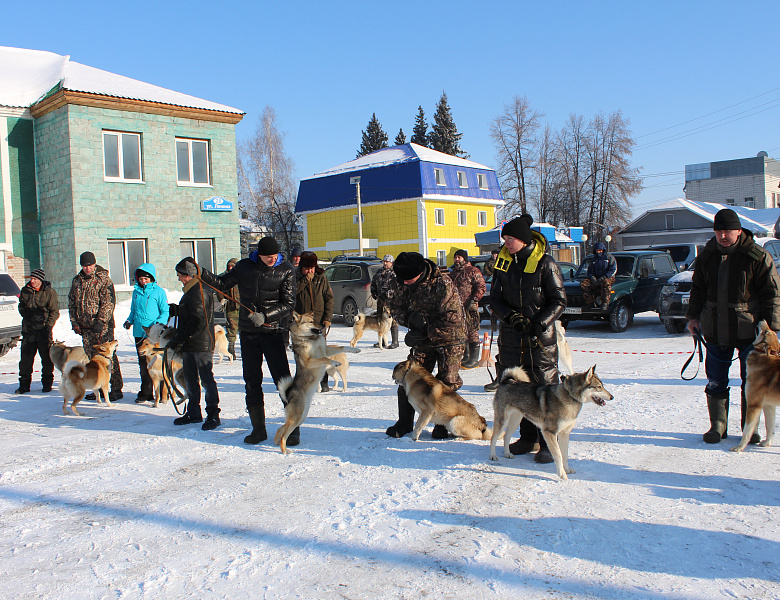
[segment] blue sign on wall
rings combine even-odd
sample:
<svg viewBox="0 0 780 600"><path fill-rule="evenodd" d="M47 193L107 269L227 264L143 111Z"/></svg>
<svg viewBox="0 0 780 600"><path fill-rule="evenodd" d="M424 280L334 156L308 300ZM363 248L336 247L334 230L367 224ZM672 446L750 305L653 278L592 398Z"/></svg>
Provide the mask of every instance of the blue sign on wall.
<svg viewBox="0 0 780 600"><path fill-rule="evenodd" d="M233 211L233 202L221 197L216 196L202 201L201 210L204 211Z"/></svg>

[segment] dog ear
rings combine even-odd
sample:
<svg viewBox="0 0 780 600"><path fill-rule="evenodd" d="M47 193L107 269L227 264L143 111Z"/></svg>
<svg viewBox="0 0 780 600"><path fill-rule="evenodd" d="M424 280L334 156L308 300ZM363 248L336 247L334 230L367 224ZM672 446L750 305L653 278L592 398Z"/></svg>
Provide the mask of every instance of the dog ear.
<svg viewBox="0 0 780 600"><path fill-rule="evenodd" d="M592 378L595 372L596 365L594 364L587 372L587 380L593 379Z"/></svg>

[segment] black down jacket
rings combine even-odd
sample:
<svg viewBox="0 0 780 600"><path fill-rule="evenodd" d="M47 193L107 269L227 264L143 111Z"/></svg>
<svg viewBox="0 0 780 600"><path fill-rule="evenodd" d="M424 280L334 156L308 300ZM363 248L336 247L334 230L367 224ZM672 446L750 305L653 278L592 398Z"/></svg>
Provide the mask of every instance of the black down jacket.
<svg viewBox="0 0 780 600"><path fill-rule="evenodd" d="M205 286L200 285L200 280L192 279L184 287L184 293L177 308L177 331L172 342L174 346L183 342L182 352L213 352L214 346L213 297L213 292Z"/></svg>
<svg viewBox="0 0 780 600"><path fill-rule="evenodd" d="M281 258L273 267L265 265L254 250L249 257L241 260L228 272L217 276L204 269L201 274L201 279L206 283L227 293L233 286L238 285L240 301L244 306L240 306L239 331L247 333L264 333L277 332L288 321L295 305L297 284L293 265ZM266 316L266 325L257 328L249 319L249 314L245 306Z"/></svg>

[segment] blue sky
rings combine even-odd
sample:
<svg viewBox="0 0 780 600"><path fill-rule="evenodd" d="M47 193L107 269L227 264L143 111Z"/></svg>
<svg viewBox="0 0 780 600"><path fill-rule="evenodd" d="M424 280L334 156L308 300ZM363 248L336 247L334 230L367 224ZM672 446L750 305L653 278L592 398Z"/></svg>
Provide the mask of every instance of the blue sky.
<svg viewBox="0 0 780 600"><path fill-rule="evenodd" d="M492 166L496 161L488 125L516 95L525 96L553 128L560 129L570 113L591 116L622 109L639 144L632 161L648 176L645 189L634 201L634 214L682 194L684 164L755 156L761 149L780 157L780 84L775 76L779 5L775 2L747 5L734 2L520 2L409 1L383 2L205 2L198 0L168 2L100 3L73 0L67 3L35 1L5 5L2 45L52 51L88 65L242 109L248 114L236 128L239 141L251 137L264 106L273 106L286 137L286 150L295 162L299 179L354 158L370 116L375 113L392 141L401 126L409 138L419 104L430 120L442 91L446 91L455 121L463 137L461 146L475 161Z"/></svg>

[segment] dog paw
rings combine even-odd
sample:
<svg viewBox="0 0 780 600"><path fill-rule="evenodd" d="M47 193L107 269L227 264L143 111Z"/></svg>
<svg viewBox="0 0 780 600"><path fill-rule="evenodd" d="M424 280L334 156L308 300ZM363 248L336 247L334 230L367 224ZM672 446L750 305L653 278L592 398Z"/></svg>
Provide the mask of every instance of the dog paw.
<svg viewBox="0 0 780 600"><path fill-rule="evenodd" d="M567 467L565 471L568 474L573 474L577 472L573 469Z"/></svg>
<svg viewBox="0 0 780 600"><path fill-rule="evenodd" d="M730 451L737 453L744 451L742 450L744 449L739 446L735 446L730 448Z"/></svg>
<svg viewBox="0 0 780 600"><path fill-rule="evenodd" d="M769 440L764 440L760 442L759 441L759 446L763 447L767 447L771 446L771 442L767 441Z"/></svg>
<svg viewBox="0 0 780 600"><path fill-rule="evenodd" d="M567 481L568 479L568 477L565 472L561 474L559 474L561 480L563 481Z"/></svg>
<svg viewBox="0 0 780 600"><path fill-rule="evenodd" d="M497 456L493 454L494 455L490 455L490 457L489 457L491 461L495 461L497 462L499 460Z"/></svg>
<svg viewBox="0 0 780 600"><path fill-rule="evenodd" d="M512 459L516 456L510 452L505 452L503 456L508 459Z"/></svg>

